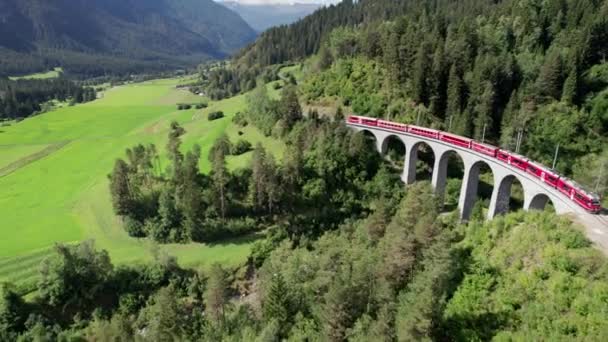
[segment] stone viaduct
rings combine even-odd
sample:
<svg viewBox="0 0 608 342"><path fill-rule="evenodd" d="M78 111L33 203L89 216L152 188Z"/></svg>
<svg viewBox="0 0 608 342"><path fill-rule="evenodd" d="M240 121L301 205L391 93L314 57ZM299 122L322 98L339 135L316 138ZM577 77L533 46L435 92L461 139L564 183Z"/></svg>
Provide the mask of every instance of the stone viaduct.
<svg viewBox="0 0 608 342"><path fill-rule="evenodd" d="M410 184L416 181L416 163L418 156L418 151L421 144L427 144L431 149L435 157L432 174L432 185L437 195L443 200L447 178L448 161L451 154L455 154L460 157L464 165L464 175L458 205L462 219L467 220L470 216L474 205L477 199L477 195L481 165L487 165L493 174L493 191L487 218L491 219L508 211L512 185L516 179L522 186L524 194L523 210L542 210L550 200L553 205L557 214L573 213L578 214L586 214L585 210L573 202L565 195L538 179L519 169L493 158L463 147L456 146L442 141L402 132L395 132L387 129L356 124L346 122L348 126L357 131L362 132L366 131L375 138L377 150L382 154L386 153L389 139L396 138L404 144L406 152L402 177L403 183Z"/></svg>

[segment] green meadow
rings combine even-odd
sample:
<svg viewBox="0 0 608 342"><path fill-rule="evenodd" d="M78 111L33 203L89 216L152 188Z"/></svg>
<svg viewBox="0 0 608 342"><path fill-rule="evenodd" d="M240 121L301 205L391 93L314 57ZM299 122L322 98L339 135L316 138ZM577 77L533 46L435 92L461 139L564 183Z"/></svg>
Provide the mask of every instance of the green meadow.
<svg viewBox="0 0 608 342"><path fill-rule="evenodd" d="M29 79L48 79L55 78L59 77L63 70L61 67L58 67L46 72L37 73L23 76L16 76L10 77L8 78L12 80Z"/></svg>
<svg viewBox="0 0 608 342"><path fill-rule="evenodd" d="M108 249L114 263L143 262L150 260L159 249L178 258L182 265L202 267L214 262L236 264L245 261L255 235L213 244L157 245L147 240L130 238L123 230L120 221L113 215L108 188L108 175L116 158L123 157L125 148L141 143L154 143L163 155L169 123L176 119L189 132L183 137L185 150L198 143L204 152L199 166L206 173L210 168L206 154L217 137L226 132L233 142L241 138L250 141L253 145L260 142L280 157L284 148L281 142L264 136L253 127L237 128L231 121L234 114L246 108L245 95L219 101L209 102L209 107L203 110L177 111L175 104L181 102L196 102L202 99L176 87L180 79L169 79L122 86L106 91L102 99L72 107L66 107L1 128L0 139L0 279L18 283L34 281L40 261L50 254L54 243L71 243L93 238L98 248ZM228 159L228 167L235 168L248 166L252 152ZM222 110L227 117L211 122L207 121L207 112Z"/></svg>

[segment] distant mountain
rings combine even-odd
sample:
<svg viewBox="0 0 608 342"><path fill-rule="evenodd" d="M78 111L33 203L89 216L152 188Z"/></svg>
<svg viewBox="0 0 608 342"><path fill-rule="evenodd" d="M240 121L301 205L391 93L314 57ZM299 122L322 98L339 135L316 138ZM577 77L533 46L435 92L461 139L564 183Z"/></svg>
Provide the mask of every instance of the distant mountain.
<svg viewBox="0 0 608 342"><path fill-rule="evenodd" d="M249 2L230 0L219 1L225 6L239 14L248 24L258 32L262 32L271 27L281 25L290 24L310 14L323 5L320 3L300 3L296 2L290 3L275 3L265 4L258 2Z"/></svg>
<svg viewBox="0 0 608 342"><path fill-rule="evenodd" d="M213 58L224 57L255 39L256 33L238 14L211 0L0 0L0 73L26 72L45 67L61 65L68 71L91 73L120 71L129 72L140 67L157 69L190 65L199 62L203 58Z"/></svg>

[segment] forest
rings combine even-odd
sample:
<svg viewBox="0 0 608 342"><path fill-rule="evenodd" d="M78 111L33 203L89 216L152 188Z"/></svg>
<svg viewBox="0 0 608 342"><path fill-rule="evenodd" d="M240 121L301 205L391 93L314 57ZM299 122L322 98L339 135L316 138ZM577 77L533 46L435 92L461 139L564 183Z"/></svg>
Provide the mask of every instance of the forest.
<svg viewBox="0 0 608 342"><path fill-rule="evenodd" d="M22 119L34 114L43 112L49 101L55 100L61 102L68 102L72 104L88 102L96 99L96 92L94 88L81 86L72 81L63 78L43 80L9 80L0 78L0 120L5 120Z"/></svg>
<svg viewBox="0 0 608 342"><path fill-rule="evenodd" d="M362 16L362 10L372 5L369 1L345 2L322 10L295 24L268 31L252 46L242 50L225 72L241 75L243 70L265 70L267 64L295 60L304 61L310 75L299 89L304 105L328 104L339 105L354 113L433 127L482 140L519 153L551 167L558 146L557 171L572 177L591 190L604 194L608 189L608 179L592 176L608 174L608 114L608 66L605 62L608 45L608 6L605 2L557 0L544 1L513 0L492 2L466 1L386 1L396 7L388 18L383 11L368 11ZM322 31L305 29L307 22L322 27ZM273 55L276 51L292 53L279 58ZM317 42L313 47L306 44L311 41Z"/></svg>

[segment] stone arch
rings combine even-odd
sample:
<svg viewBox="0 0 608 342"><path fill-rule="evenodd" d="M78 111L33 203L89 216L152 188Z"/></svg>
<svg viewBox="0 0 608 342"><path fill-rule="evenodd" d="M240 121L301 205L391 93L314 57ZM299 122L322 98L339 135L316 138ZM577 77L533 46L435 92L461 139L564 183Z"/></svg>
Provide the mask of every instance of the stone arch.
<svg viewBox="0 0 608 342"><path fill-rule="evenodd" d="M543 193L538 193L534 195L533 195L528 205L528 210L535 210L542 211L548 208L547 205L550 205L551 209L552 207L554 212L555 210L555 206L553 202L549 196L547 194Z"/></svg>
<svg viewBox="0 0 608 342"><path fill-rule="evenodd" d="M374 145L375 145L378 152L382 153L381 147L382 141L382 139L379 139L376 135L374 131L367 129L358 129L356 134L361 134L370 141L373 141Z"/></svg>
<svg viewBox="0 0 608 342"><path fill-rule="evenodd" d="M521 192L522 196L525 196L523 190L523 183L515 174L509 174L496 182L496 185L492 194L492 198L488 214L489 219L496 216L506 214L511 209L517 207L523 208L524 197L521 199L521 203L516 204L512 201L513 189L513 184L519 184L522 190Z"/></svg>
<svg viewBox="0 0 608 342"><path fill-rule="evenodd" d="M404 169L404 176L402 178L406 184L411 184L415 182L417 178L417 164L420 159L427 164L429 178L432 178L432 173L435 166L435 161L437 158L435 151L429 142L418 140L407 147L406 158ZM425 174L425 171L421 172Z"/></svg>
<svg viewBox="0 0 608 342"><path fill-rule="evenodd" d="M390 153L392 148L396 149L399 154L402 154L402 157L405 157L407 147L405 142L400 136L393 134L385 136L381 143L381 153L384 154Z"/></svg>
<svg viewBox="0 0 608 342"><path fill-rule="evenodd" d="M457 206L457 198L455 203L445 203L447 190L454 190L452 189L447 189L448 184L448 180L452 178L462 180L464 173L464 162L465 158L457 151L449 148L448 150L442 151L435 161L435 166L433 172L433 186L442 206L447 204L450 208L452 205ZM455 191L458 191L457 196L459 196L460 188Z"/></svg>
<svg viewBox="0 0 608 342"><path fill-rule="evenodd" d="M492 175L492 179L491 184L494 184L494 180L496 176L495 170L485 160L478 160L468 164L465 163L465 170L460 193L459 203L459 207L461 214L461 218L467 221L470 217L478 197L480 178L481 172L484 170L488 170Z"/></svg>

